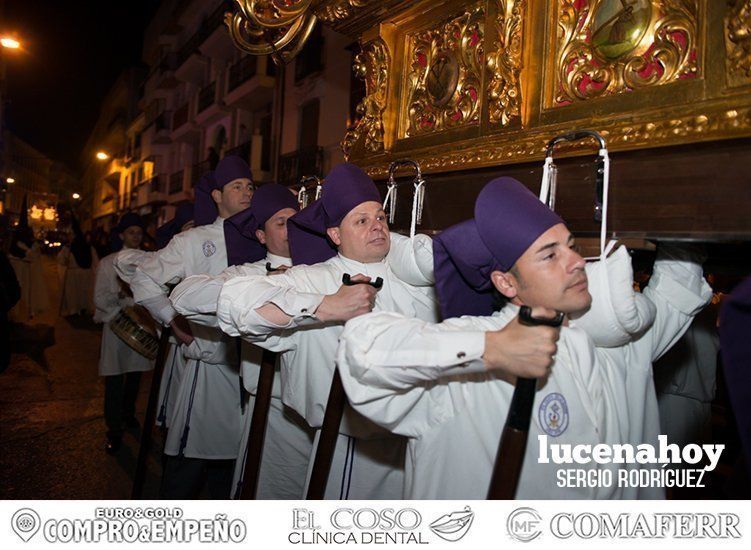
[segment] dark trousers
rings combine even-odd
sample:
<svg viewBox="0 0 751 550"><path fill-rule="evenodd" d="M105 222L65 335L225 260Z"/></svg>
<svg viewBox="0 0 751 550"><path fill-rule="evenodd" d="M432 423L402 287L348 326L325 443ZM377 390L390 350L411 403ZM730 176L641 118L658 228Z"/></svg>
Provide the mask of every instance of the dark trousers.
<svg viewBox="0 0 751 550"><path fill-rule="evenodd" d="M160 491L160 499L198 499L205 482L211 499L229 499L230 495L235 461L231 459L223 460L214 460L165 455L163 475Z"/></svg>
<svg viewBox="0 0 751 550"><path fill-rule="evenodd" d="M104 409L105 419L108 430L108 436L117 436L122 435L124 428L124 420L135 416L135 405L142 373L138 372L130 372L124 374L105 377L105 392Z"/></svg>

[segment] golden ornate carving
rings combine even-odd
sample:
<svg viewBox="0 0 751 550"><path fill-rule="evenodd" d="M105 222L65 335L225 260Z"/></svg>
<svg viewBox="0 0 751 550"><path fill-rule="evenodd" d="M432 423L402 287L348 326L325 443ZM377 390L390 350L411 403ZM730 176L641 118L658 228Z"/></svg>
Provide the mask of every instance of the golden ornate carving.
<svg viewBox="0 0 751 550"><path fill-rule="evenodd" d="M526 0L498 0L498 12L495 22L495 29L497 33L497 48L488 54L487 61L487 66L490 72L490 81L488 85L488 105L489 119L491 123L506 126L512 121L520 117L521 93L520 79L523 29L523 16L526 6Z"/></svg>
<svg viewBox="0 0 751 550"><path fill-rule="evenodd" d="M238 48L253 55L272 55L275 63L286 63L299 52L316 24L317 17L308 11L312 0L235 0L237 11L226 13L224 20L233 41Z"/></svg>
<svg viewBox="0 0 751 550"><path fill-rule="evenodd" d="M650 86L658 86L684 78L696 77L698 73L697 52L698 0L565 0L559 0L557 17L558 33L555 61L555 83L553 107L602 96L616 94Z"/></svg>
<svg viewBox="0 0 751 550"><path fill-rule="evenodd" d="M721 105L717 105L712 108L705 108L702 113L633 122L615 121L592 123L591 128L597 130L607 141L609 150L614 151L701 141L748 135L751 130L751 106L735 109L728 109ZM445 147L433 148L410 153L410 157L420 163L424 172L441 172L524 162L543 159L547 142L553 136L570 127L549 127L547 129L531 132L515 132L498 136L485 138L479 142L468 141L453 145L450 150ZM374 178L386 178L390 158L379 158L377 164L366 165L366 171ZM590 154L591 145L582 150ZM578 148L572 147L569 152L575 152Z"/></svg>
<svg viewBox="0 0 751 550"><path fill-rule="evenodd" d="M729 84L734 85L751 83L751 0L736 0L735 5L728 7L725 19L725 40L727 53L726 64Z"/></svg>
<svg viewBox="0 0 751 550"><path fill-rule="evenodd" d="M324 3L316 8L316 14L319 19L327 23L333 23L345 20L351 16L357 8L364 7L375 0L335 0L332 2Z"/></svg>
<svg viewBox="0 0 751 550"><path fill-rule="evenodd" d="M366 88L366 95L357 107L357 112L361 117L353 128L348 130L341 145L345 158L349 159L352 150L360 140L365 151L369 153L376 153L382 151L384 147L383 113L386 107L387 90L390 59L388 48L384 41L379 38L365 45L360 53L355 57L353 69L358 77L365 80Z"/></svg>
<svg viewBox="0 0 751 550"><path fill-rule="evenodd" d="M433 29L416 32L407 36L408 70L405 81L405 98L401 109L402 115L401 138L433 133L448 129L479 123L481 82L484 57L483 45L484 31L484 5L478 4L458 17L454 17Z"/></svg>

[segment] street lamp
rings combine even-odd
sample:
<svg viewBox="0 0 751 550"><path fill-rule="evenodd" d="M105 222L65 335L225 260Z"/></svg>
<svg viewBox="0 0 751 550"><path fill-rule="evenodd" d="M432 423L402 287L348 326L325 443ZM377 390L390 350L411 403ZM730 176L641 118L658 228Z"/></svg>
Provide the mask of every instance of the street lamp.
<svg viewBox="0 0 751 550"><path fill-rule="evenodd" d="M96 158L101 161L105 161L105 160L109 159L109 155L104 151L101 151L101 150L96 153Z"/></svg>
<svg viewBox="0 0 751 550"><path fill-rule="evenodd" d="M72 194L72 198L75 200L77 200L81 197L79 193L75 192Z"/></svg>
<svg viewBox="0 0 751 550"><path fill-rule="evenodd" d="M11 184L15 183L15 179L11 177L7 177L9 178L6 178L6 183Z"/></svg>
<svg viewBox="0 0 751 550"><path fill-rule="evenodd" d="M5 48L10 49L20 49L21 45L19 41L11 37L7 36L0 37L0 45Z"/></svg>

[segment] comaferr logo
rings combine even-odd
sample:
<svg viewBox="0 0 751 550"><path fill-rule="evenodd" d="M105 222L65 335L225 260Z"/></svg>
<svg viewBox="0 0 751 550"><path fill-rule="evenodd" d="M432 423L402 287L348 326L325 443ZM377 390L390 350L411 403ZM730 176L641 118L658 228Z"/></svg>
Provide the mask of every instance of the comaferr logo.
<svg viewBox="0 0 751 550"><path fill-rule="evenodd" d="M429 525L431 531L442 539L452 542L458 541L466 535L472 524L474 517L474 513L469 506L465 506L464 510L450 513L442 516Z"/></svg>
<svg viewBox="0 0 751 550"><path fill-rule="evenodd" d="M508 535L515 540L522 542L529 542L537 538L542 532L541 526L542 518L535 509L527 507L523 507L515 510L508 516L506 525Z"/></svg>

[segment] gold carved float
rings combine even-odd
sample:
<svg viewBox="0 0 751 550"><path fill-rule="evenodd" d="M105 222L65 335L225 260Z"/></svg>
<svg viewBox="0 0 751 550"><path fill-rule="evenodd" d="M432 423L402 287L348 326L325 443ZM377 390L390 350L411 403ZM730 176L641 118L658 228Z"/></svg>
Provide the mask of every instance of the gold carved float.
<svg viewBox="0 0 751 550"><path fill-rule="evenodd" d="M580 127L599 131L615 151L751 136L751 0L294 0L236 0L239 9L227 19L237 44L247 51L270 51L287 60L303 45L307 29L318 20L360 41L361 50L354 62L355 73L366 81L366 95L358 107L359 121L343 138L345 156L365 167L374 177L385 177L390 161L407 156L420 162L425 172L441 172L539 160L544 157L545 144L553 135Z"/></svg>

